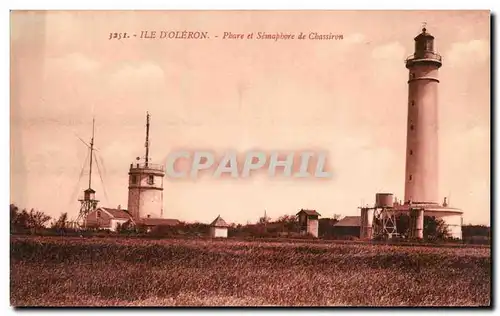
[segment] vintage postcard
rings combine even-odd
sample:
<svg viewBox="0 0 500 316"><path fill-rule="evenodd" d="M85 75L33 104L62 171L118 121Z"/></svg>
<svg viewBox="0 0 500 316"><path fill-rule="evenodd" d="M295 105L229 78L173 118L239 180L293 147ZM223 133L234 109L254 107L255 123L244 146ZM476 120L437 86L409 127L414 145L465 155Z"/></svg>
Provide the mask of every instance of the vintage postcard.
<svg viewBox="0 0 500 316"><path fill-rule="evenodd" d="M11 11L10 206L10 298L12 306L338 306L442 306L491 307L491 293L490 202L491 17L489 11Z"/></svg>

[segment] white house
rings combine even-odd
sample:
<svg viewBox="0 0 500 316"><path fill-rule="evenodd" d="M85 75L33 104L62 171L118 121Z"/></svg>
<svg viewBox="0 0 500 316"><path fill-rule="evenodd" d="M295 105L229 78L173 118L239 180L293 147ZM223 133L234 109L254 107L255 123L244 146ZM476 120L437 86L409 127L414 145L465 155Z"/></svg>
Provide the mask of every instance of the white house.
<svg viewBox="0 0 500 316"><path fill-rule="evenodd" d="M108 208L100 207L95 210L89 213L86 219L87 223L87 227L93 227L103 229L107 229L112 231L116 231L118 225L127 222L132 219L131 215L126 210L120 209L114 209Z"/></svg>

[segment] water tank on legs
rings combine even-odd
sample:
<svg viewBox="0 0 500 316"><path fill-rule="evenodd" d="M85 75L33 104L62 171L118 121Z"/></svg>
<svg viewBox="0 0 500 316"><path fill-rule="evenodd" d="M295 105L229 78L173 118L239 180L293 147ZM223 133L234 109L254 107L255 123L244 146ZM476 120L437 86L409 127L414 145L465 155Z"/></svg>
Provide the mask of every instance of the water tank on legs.
<svg viewBox="0 0 500 316"><path fill-rule="evenodd" d="M375 201L376 199L375 207L380 208L394 207L393 206L394 202L393 201L393 194L391 193L376 193L376 196Z"/></svg>

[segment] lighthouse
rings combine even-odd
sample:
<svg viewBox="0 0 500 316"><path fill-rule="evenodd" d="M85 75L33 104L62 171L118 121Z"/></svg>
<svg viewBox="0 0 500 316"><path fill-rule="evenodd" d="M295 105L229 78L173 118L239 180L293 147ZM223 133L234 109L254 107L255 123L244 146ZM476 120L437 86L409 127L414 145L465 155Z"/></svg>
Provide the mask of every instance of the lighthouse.
<svg viewBox="0 0 500 316"><path fill-rule="evenodd" d="M423 229L424 211L420 208L412 209L411 205L431 204L438 203L438 86L439 82L438 73L439 69L442 65L442 57L434 50L434 37L423 27L421 33L414 38L415 44L414 54L406 59L406 67L409 71L408 86L408 112L405 184L405 202L410 205L410 216L412 224L412 238L423 238Z"/></svg>
<svg viewBox="0 0 500 316"><path fill-rule="evenodd" d="M150 145L149 138L150 116L147 112L146 123L146 130L145 153L144 162L131 163L129 171L128 204L128 211L136 221L149 218L156 219L163 218L163 180L165 175L164 166L159 164L154 164L150 163L149 152Z"/></svg>
<svg viewBox="0 0 500 316"><path fill-rule="evenodd" d="M450 206L449 200L445 197L443 203L440 203L438 195L438 89L439 80L438 72L442 64L442 58L436 51L434 47L434 38L423 26L421 33L414 38L415 44L414 53L406 59L405 64L409 72L408 83L408 97L407 140L405 157L406 161L404 197L404 204L393 200L392 193L377 193L374 207L365 205L361 207L361 238L370 239L375 236L390 237L406 232L397 230L396 216L403 214L409 215L410 223L408 233L408 238L424 239L424 216L442 219L450 237L462 239L463 210Z"/></svg>

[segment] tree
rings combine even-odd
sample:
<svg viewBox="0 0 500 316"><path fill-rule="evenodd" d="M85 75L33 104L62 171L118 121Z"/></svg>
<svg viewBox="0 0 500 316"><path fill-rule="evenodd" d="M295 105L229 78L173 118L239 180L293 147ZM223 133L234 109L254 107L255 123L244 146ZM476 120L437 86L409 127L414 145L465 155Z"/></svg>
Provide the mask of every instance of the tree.
<svg viewBox="0 0 500 316"><path fill-rule="evenodd" d="M18 207L16 205L12 204L10 204L10 218L12 223L13 219L17 216L18 211Z"/></svg>
<svg viewBox="0 0 500 316"><path fill-rule="evenodd" d="M63 230L67 228L68 224L68 216L67 212L63 212L65 213L62 213L57 221L53 222L52 227L52 228L60 230Z"/></svg>
<svg viewBox="0 0 500 316"><path fill-rule="evenodd" d="M16 231L19 226L18 222L19 220L19 210L17 206L13 204L10 204L10 227L11 233Z"/></svg>
<svg viewBox="0 0 500 316"><path fill-rule="evenodd" d="M31 209L29 215L27 223L27 227L36 233L39 229L41 229L45 227L46 223L50 221L51 217L38 210Z"/></svg>
<svg viewBox="0 0 500 316"><path fill-rule="evenodd" d="M118 223L116 227L116 231L119 233L127 234L139 232L136 226L129 220L129 221L122 223Z"/></svg>
<svg viewBox="0 0 500 316"><path fill-rule="evenodd" d="M446 239L450 237L450 233L448 228L446 224L443 219L428 216L424 216L424 227L423 229L424 237L428 239L442 240Z"/></svg>
<svg viewBox="0 0 500 316"><path fill-rule="evenodd" d="M406 214L398 214L396 217L396 225L398 233L402 235L407 237L409 236L410 222L410 217Z"/></svg>
<svg viewBox="0 0 500 316"><path fill-rule="evenodd" d="M450 234L448 228L446 224L442 219L431 216L424 216L424 223L423 232L424 238L428 239L441 240L448 238ZM396 218L396 224L398 233L405 236L409 236L410 228L410 219L409 215L405 214L399 214Z"/></svg>
<svg viewBox="0 0 500 316"><path fill-rule="evenodd" d="M279 217L277 221L277 222L281 223L285 223L284 224L285 229L289 232L297 232L299 229L297 216L293 215L284 215L280 217Z"/></svg>
<svg viewBox="0 0 500 316"><path fill-rule="evenodd" d="M279 217L277 221L278 222L292 222L297 221L297 219L295 215L284 215L280 217Z"/></svg>
<svg viewBox="0 0 500 316"><path fill-rule="evenodd" d="M11 233L25 232L23 231L28 230L35 233L40 229L45 227L46 223L50 221L51 217L43 213L43 212L32 209L28 212L24 208L20 213L18 207L11 203L10 208L10 217Z"/></svg>
<svg viewBox="0 0 500 316"><path fill-rule="evenodd" d="M10 208L10 219L11 233L21 232L22 231L28 227L29 213L24 209L20 212L17 206L11 203Z"/></svg>
<svg viewBox="0 0 500 316"><path fill-rule="evenodd" d="M258 224L265 224L270 222L271 218L266 216L266 215L264 216L259 218Z"/></svg>
<svg viewBox="0 0 500 316"><path fill-rule="evenodd" d="M474 236L490 237L491 236L490 227L489 227L485 225L475 225L470 224L462 226L462 234L464 239L467 238Z"/></svg>

